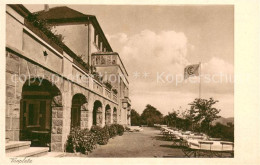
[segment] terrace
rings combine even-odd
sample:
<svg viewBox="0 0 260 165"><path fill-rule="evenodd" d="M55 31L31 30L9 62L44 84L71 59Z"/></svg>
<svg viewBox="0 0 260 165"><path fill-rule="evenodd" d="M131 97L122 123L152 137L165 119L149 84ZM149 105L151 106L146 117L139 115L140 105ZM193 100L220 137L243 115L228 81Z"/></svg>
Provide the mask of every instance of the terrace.
<svg viewBox="0 0 260 165"><path fill-rule="evenodd" d="M117 136L109 140L109 143L105 145L99 145L93 152L88 154L89 155L82 154L66 153L65 156L69 157L73 156L86 157L136 157L134 158L141 157L172 157L179 158L188 157L185 149L187 149L187 147L180 146L176 146L176 143L174 143L173 139L166 139L165 134L161 133L159 129L155 127L144 127L139 131L133 131L125 132L123 136ZM194 155L194 151L189 157L232 157L229 152L225 152L218 154L212 154L209 150L209 154L199 155ZM227 149L226 147L223 149ZM214 145L213 148L214 150Z"/></svg>

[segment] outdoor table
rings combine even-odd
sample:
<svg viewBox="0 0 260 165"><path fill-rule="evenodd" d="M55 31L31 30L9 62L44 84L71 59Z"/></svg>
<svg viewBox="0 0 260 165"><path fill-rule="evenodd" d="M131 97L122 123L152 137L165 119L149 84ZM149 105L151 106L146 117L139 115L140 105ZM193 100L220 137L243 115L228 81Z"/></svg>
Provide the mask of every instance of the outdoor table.
<svg viewBox="0 0 260 165"><path fill-rule="evenodd" d="M167 125L160 125L160 127L167 127Z"/></svg>
<svg viewBox="0 0 260 165"><path fill-rule="evenodd" d="M184 145L184 143L183 142L188 139L191 138L193 134L187 133L175 132L172 134L176 137L174 138L173 139L173 145L180 147Z"/></svg>
<svg viewBox="0 0 260 165"><path fill-rule="evenodd" d="M194 139L187 139L186 142L186 148L183 148L183 151L186 156L189 157L193 155L195 156L193 157L198 157L202 156L207 155L210 157L214 156L221 157L223 156L223 153L228 153L232 156L233 156L234 148L234 144L233 142L221 141L209 141Z"/></svg>
<svg viewBox="0 0 260 165"><path fill-rule="evenodd" d="M165 139L167 140L171 140L172 139L172 135L174 131L170 129L165 127L165 129L164 127L162 133Z"/></svg>
<svg viewBox="0 0 260 165"><path fill-rule="evenodd" d="M42 146L49 146L50 141L50 137L48 136L50 136L50 132L48 131L33 130L31 131L33 138L36 138L34 139L39 142L35 142L37 143L37 145Z"/></svg>

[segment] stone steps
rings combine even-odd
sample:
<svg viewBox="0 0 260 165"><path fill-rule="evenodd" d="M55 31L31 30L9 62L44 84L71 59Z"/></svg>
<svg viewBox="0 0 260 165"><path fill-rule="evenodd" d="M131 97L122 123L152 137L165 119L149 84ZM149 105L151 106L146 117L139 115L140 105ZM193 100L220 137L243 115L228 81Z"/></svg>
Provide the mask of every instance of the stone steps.
<svg viewBox="0 0 260 165"><path fill-rule="evenodd" d="M8 153L6 153L6 156L9 157L39 157L47 154L49 150L49 148L47 147L29 147L31 148L16 151Z"/></svg>
<svg viewBox="0 0 260 165"><path fill-rule="evenodd" d="M62 152L49 152L49 147L30 147L31 143L30 141L8 141L10 142L6 142L5 146L6 154L7 157L44 157L63 157L64 155L64 153Z"/></svg>
<svg viewBox="0 0 260 165"><path fill-rule="evenodd" d="M42 157L63 157L64 155L64 153L62 152L48 152L47 154Z"/></svg>
<svg viewBox="0 0 260 165"><path fill-rule="evenodd" d="M5 147L6 153L8 153L21 150L30 148L31 142L29 141L8 141L10 142L6 143Z"/></svg>

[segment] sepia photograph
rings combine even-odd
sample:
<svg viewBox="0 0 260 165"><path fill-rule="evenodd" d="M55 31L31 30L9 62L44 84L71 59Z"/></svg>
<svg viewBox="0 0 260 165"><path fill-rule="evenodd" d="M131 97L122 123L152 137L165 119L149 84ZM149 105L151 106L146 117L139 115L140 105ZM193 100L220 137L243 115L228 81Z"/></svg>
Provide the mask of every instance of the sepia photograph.
<svg viewBox="0 0 260 165"><path fill-rule="evenodd" d="M94 158L178 158L186 159L197 158L235 158L237 142L235 130L242 128L236 126L235 121L235 87L237 81L247 83L250 79L247 74L235 72L235 6L231 4L114 4L45 4L5 4L5 46L4 89L5 87L4 144L5 156L12 164L31 163L34 157L49 158L60 160L73 157L87 160Z"/></svg>

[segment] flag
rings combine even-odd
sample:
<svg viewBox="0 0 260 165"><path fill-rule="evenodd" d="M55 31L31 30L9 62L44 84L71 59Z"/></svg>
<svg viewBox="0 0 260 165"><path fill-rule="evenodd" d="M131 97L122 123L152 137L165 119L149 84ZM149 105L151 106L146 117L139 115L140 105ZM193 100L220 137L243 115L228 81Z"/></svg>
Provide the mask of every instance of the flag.
<svg viewBox="0 0 260 165"><path fill-rule="evenodd" d="M194 65L189 65L185 67L184 72L184 79L189 78L191 76L199 76L199 70L200 64L192 64Z"/></svg>

